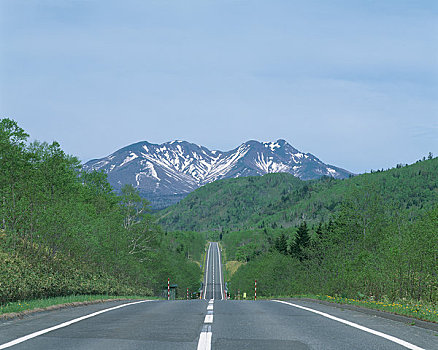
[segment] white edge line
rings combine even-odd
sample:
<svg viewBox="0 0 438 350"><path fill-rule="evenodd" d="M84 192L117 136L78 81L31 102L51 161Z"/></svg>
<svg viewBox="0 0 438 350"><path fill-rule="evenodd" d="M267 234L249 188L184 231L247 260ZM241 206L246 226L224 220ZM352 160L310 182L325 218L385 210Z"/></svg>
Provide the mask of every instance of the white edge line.
<svg viewBox="0 0 438 350"><path fill-rule="evenodd" d="M222 268L221 261L221 257L218 244L216 243L218 254L219 266L220 282L221 296L221 300L223 300L223 293L222 276L221 272Z"/></svg>
<svg viewBox="0 0 438 350"><path fill-rule="evenodd" d="M124 307L132 305L147 302L151 300L142 300L144 301L139 301L121 305L96 312L62 323L55 326L38 331L3 344L0 344L0 349L5 349L12 346L47 333L70 325L78 322L98 315L107 312Z"/></svg>
<svg viewBox="0 0 438 350"><path fill-rule="evenodd" d="M206 265L205 276L205 280L204 295L204 299L206 299L206 293L208 277L208 266L209 256L211 244L211 242L210 241L209 247L207 251Z"/></svg>
<svg viewBox="0 0 438 350"><path fill-rule="evenodd" d="M215 260L213 255L213 258L211 262L211 265L213 272L211 275L212 279L211 284L212 282L212 292L211 290L213 297L214 300L214 260ZM213 254L214 256L214 253Z"/></svg>
<svg viewBox="0 0 438 350"><path fill-rule="evenodd" d="M325 317L342 323L350 326L364 331L386 339L413 350L426 350L422 348L408 342L387 334L371 329L349 321L339 318L323 312L306 307L291 303L279 300L272 300L275 302L286 304L294 307L318 314Z"/></svg>

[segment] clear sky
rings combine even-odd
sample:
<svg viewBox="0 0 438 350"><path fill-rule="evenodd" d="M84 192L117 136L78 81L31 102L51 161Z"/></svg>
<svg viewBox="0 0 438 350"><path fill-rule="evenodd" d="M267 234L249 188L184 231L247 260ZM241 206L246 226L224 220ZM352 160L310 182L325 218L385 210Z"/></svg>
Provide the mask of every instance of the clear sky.
<svg viewBox="0 0 438 350"><path fill-rule="evenodd" d="M77 156L83 161L103 157L124 146L142 140L157 143L180 139L225 151L236 147L247 140L272 141L282 138L303 152L310 152L325 162L359 173L416 161L431 152L438 156L438 0L394 0L283 0L153 0L134 1L62 0L0 0L0 116L14 119L35 139L49 142L57 140L66 152Z"/></svg>

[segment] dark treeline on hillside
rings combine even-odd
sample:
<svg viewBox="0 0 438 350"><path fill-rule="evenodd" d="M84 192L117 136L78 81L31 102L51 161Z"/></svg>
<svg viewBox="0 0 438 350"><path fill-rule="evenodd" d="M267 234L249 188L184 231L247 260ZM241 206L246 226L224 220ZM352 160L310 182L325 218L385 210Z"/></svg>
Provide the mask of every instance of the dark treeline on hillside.
<svg viewBox="0 0 438 350"><path fill-rule="evenodd" d="M179 203L160 212L160 223L167 229L210 231L242 230L262 228L270 229L296 227L304 220L311 225L317 225L321 222L327 222L333 215L341 210L344 199L354 187L363 188L371 180L372 188L386 204L399 205L415 216L418 210L429 207L438 202L438 192L434 189L438 181L437 159L430 159L408 166L399 166L393 169L365 174L342 180L325 177L318 180L303 181L290 174L283 173L261 176L222 180L208 184L193 192Z"/></svg>
<svg viewBox="0 0 438 350"><path fill-rule="evenodd" d="M102 294L147 295L158 294L167 283L167 277L184 289L188 287L193 291L199 288L201 270L198 264L205 240L200 233L167 233L155 224L147 202L130 186L125 186L120 196L116 195L108 183L104 174L95 172L90 173L82 172L78 159L65 154L57 143L27 143L28 135L11 119L1 119L0 125L0 302L73 294Z"/></svg>
<svg viewBox="0 0 438 350"><path fill-rule="evenodd" d="M235 254L229 254L228 258L245 262L230 279L231 292L252 290L254 279L258 280L258 292L262 295L320 294L339 295L353 298L372 297L378 300L385 296L393 300L406 298L433 301L438 300L438 208L425 211L414 220L409 219L406 211L393 208L389 211L374 193L368 198L364 191L345 201L342 209L332 221L317 226L315 231L310 230L304 221L299 227L292 230L284 230L274 238L262 231L254 235L254 239L238 239L243 232L248 237L248 232L242 231L223 234L224 247L229 247L239 241Z"/></svg>

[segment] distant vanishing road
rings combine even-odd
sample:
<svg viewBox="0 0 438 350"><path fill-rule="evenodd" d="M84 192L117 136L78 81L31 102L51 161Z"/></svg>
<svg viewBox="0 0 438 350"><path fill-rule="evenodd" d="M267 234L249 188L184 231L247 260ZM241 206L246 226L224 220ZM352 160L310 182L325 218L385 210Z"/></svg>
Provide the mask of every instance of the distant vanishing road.
<svg viewBox="0 0 438 350"><path fill-rule="evenodd" d="M207 255L203 300L177 301L118 301L37 313L18 319L0 321L0 349L100 349L104 350L119 349L275 349L349 349L438 349L438 332L358 312L306 301L291 301L287 303L275 301L238 301L224 300L223 277L220 260L220 250L216 243L211 243Z"/></svg>

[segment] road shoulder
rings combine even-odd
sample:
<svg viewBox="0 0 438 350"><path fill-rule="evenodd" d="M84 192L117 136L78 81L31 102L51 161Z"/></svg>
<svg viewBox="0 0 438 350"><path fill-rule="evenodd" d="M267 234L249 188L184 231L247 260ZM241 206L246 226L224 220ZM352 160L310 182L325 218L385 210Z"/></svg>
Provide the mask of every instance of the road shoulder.
<svg viewBox="0 0 438 350"><path fill-rule="evenodd" d="M20 312L0 314L0 321L13 319L18 318L22 318L29 315L37 313L63 309L89 305L105 303L117 301L136 301L133 299L125 299L115 298L113 299L109 299L97 300L78 302L72 302L60 304L52 305L47 307L41 308L37 308Z"/></svg>
<svg viewBox="0 0 438 350"><path fill-rule="evenodd" d="M388 312L347 304L334 303L322 300L317 299L305 298L283 298L277 300L290 301L288 302L299 301L305 301L317 303L338 308L343 309L364 313L369 315L376 316L414 326L438 332L438 323L424 321L411 317L395 314Z"/></svg>

